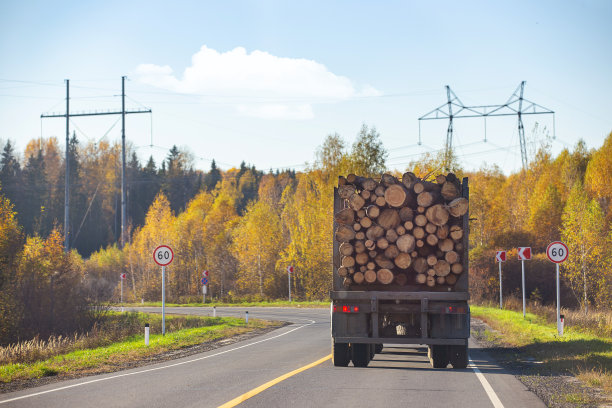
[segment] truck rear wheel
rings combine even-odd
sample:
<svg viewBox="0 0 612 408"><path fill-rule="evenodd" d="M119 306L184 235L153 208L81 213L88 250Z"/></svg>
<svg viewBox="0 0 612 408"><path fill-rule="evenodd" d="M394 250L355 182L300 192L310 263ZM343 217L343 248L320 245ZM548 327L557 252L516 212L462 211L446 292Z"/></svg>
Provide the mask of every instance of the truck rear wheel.
<svg viewBox="0 0 612 408"><path fill-rule="evenodd" d="M449 358L447 350L447 346L441 345L431 345L429 348L429 355L430 361L434 369L435 368L446 368L449 362Z"/></svg>
<svg viewBox="0 0 612 408"><path fill-rule="evenodd" d="M376 344L375 347L375 353L378 354L382 352L383 348L383 344Z"/></svg>
<svg viewBox="0 0 612 408"><path fill-rule="evenodd" d="M453 345L449 347L449 353L448 351L450 362L455 369L465 369L468 364L468 345Z"/></svg>
<svg viewBox="0 0 612 408"><path fill-rule="evenodd" d="M332 339L332 361L334 366L341 367L347 367L350 361L350 351L348 343L336 343L334 339Z"/></svg>
<svg viewBox="0 0 612 408"><path fill-rule="evenodd" d="M365 367L369 364L370 358L370 349L368 344L360 343L351 343L352 356L352 360L355 367Z"/></svg>

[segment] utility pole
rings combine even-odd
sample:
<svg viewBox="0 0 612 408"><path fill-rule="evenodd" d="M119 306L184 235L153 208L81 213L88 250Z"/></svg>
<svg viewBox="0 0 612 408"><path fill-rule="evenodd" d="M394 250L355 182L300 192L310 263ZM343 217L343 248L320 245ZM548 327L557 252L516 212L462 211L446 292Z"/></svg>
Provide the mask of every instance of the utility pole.
<svg viewBox="0 0 612 408"><path fill-rule="evenodd" d="M449 116L449 124L447 130L447 136L446 140L444 162L446 171L450 171L450 164L452 148L453 128L453 119L452 106L451 91L449 86L447 84L446 88L447 94L447 100Z"/></svg>
<svg viewBox="0 0 612 408"><path fill-rule="evenodd" d="M528 164L526 149L526 145L524 132L524 128L522 118L522 110L523 96L525 81L522 81L520 85L520 95L518 100L519 106L517 113L518 117L518 128L519 140L521 152L522 163L523 169L526 169Z"/></svg>
<svg viewBox="0 0 612 408"><path fill-rule="evenodd" d="M125 110L125 81L126 77L122 75L122 106L120 111L113 110L70 113L69 106L69 79L66 80L66 113L45 113L41 114L41 118L66 117L66 179L65 202L65 251L69 251L69 148L69 121L71 117L111 115L122 114L122 157L121 180L121 222L120 243L122 248L126 244L127 210L126 206L127 198L126 192L127 186L125 169L126 165L125 134L125 115L139 113L152 113L151 109L145 109Z"/></svg>
<svg viewBox="0 0 612 408"><path fill-rule="evenodd" d="M70 190L69 183L69 165L70 161L69 152L69 120L70 116L69 111L69 79L66 79L66 125L66 134L65 157L65 188L64 229L64 251L67 253L69 250L69 191Z"/></svg>

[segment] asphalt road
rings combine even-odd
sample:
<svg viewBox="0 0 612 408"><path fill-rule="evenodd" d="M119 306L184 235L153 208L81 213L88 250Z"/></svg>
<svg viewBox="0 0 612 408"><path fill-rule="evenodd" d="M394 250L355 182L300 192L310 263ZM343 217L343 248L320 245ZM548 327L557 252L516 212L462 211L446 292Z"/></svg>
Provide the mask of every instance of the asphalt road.
<svg viewBox="0 0 612 408"><path fill-rule="evenodd" d="M425 347L388 346L365 368L335 368L329 359L308 369L304 366L330 356L330 318L328 309L248 308L250 317L289 321L293 324L258 337L185 358L110 374L93 376L0 395L0 407L218 407L242 396L240 407L425 407L429 408L544 407L543 403L512 375L498 366L473 343L469 354L474 365L462 370L430 368ZM167 313L178 313L211 315L211 308L166 308ZM217 316L244 315L245 308L217 308ZM281 377L300 368L304 369L287 378ZM274 380L275 384L262 389L262 385ZM143 308L147 311L159 311L159 308ZM246 400L244 394L250 391L252 396Z"/></svg>

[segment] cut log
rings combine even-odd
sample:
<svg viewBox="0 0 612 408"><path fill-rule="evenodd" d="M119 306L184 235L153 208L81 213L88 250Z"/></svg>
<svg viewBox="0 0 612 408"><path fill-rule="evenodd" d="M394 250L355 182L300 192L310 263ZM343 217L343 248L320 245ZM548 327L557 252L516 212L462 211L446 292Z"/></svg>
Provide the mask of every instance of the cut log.
<svg viewBox="0 0 612 408"><path fill-rule="evenodd" d="M375 205L372 205L366 208L366 214L369 218L374 219L378 217L380 213L380 208Z"/></svg>
<svg viewBox="0 0 612 408"><path fill-rule="evenodd" d="M355 232L352 227L344 225L340 225L336 231L335 233L335 237L336 241L341 242L347 242L355 238Z"/></svg>
<svg viewBox="0 0 612 408"><path fill-rule="evenodd" d="M439 191L440 187L440 186L436 184L429 181L428 181L423 180L416 182L413 187L414 193L419 194L425 191Z"/></svg>
<svg viewBox="0 0 612 408"><path fill-rule="evenodd" d="M375 271L371 269L368 269L364 274L365 281L370 284L373 283L375 283L377 279L377 275Z"/></svg>
<svg viewBox="0 0 612 408"><path fill-rule="evenodd" d="M386 188L384 197L387 204L393 207L399 208L404 206L408 204L411 197L405 187L401 184L393 184Z"/></svg>
<svg viewBox="0 0 612 408"><path fill-rule="evenodd" d="M376 257L378 254L379 253L375 250L370 250L368 253L371 259L377 258Z"/></svg>
<svg viewBox="0 0 612 408"><path fill-rule="evenodd" d="M435 276L436 274L436 273L435 269L431 268L429 269L428 269L426 273L428 277L429 276Z"/></svg>
<svg viewBox="0 0 612 408"><path fill-rule="evenodd" d="M343 266L347 268L355 266L355 258L351 256L343 256L341 262L341 266Z"/></svg>
<svg viewBox="0 0 612 408"><path fill-rule="evenodd" d="M438 261L438 260L436 256L432 254L432 255L427 256L426 261L427 259L427 264L430 266L434 266Z"/></svg>
<svg viewBox="0 0 612 408"><path fill-rule="evenodd" d="M418 257L418 252L416 251L412 251L410 254L413 259Z"/></svg>
<svg viewBox="0 0 612 408"><path fill-rule="evenodd" d="M437 276L439 277L436 277L436 284L441 285L445 284L446 280L446 278L441 276Z"/></svg>
<svg viewBox="0 0 612 408"><path fill-rule="evenodd" d="M415 224L411 221L407 221L403 224L404 226L404 227L407 231L411 231L413 229L414 225Z"/></svg>
<svg viewBox="0 0 612 408"><path fill-rule="evenodd" d="M442 204L437 204L432 206L427 209L425 215L428 221L437 226L442 226L447 224L449 219L449 212Z"/></svg>
<svg viewBox="0 0 612 408"><path fill-rule="evenodd" d="M353 254L354 250L354 246L347 242L343 242L339 247L339 251L341 255L346 256L350 256Z"/></svg>
<svg viewBox="0 0 612 408"><path fill-rule="evenodd" d="M349 199L355 192L355 186L351 185L352 184L348 184L346 185L342 185L338 187L338 195L343 199Z"/></svg>
<svg viewBox="0 0 612 408"><path fill-rule="evenodd" d="M346 178L348 183L353 184L357 183L359 178L357 175L350 173L352 174L348 174Z"/></svg>
<svg viewBox="0 0 612 408"><path fill-rule="evenodd" d="M402 225L398 225L400 226L396 227L395 231L398 237L399 236L406 234L406 230Z"/></svg>
<svg viewBox="0 0 612 408"><path fill-rule="evenodd" d="M394 262L386 257L382 254L378 254L375 258L374 260L377 265L381 268L392 269L394 266Z"/></svg>
<svg viewBox="0 0 612 408"><path fill-rule="evenodd" d="M448 252L453 250L454 248L454 244L452 240L447 238L447 239L440 240L438 243L438 248L443 252Z"/></svg>
<svg viewBox="0 0 612 408"><path fill-rule="evenodd" d="M435 204L440 200L440 194L434 191L425 191L417 195L417 205L424 208L429 207Z"/></svg>
<svg viewBox="0 0 612 408"><path fill-rule="evenodd" d="M361 197L366 201L370 199L371 193L370 191L366 190L362 190L360 194Z"/></svg>
<svg viewBox="0 0 612 408"><path fill-rule="evenodd" d="M377 197L375 201L375 204L380 207L384 207L386 205L386 201L384 196L379 196L381 197Z"/></svg>
<svg viewBox="0 0 612 408"><path fill-rule="evenodd" d="M462 273L463 271L463 265L460 263L456 263L452 265L451 266L451 270L454 274L458 275Z"/></svg>
<svg viewBox="0 0 612 408"><path fill-rule="evenodd" d="M366 215L365 209L361 208L363 209L358 210L356 213L357 218L359 219L365 217Z"/></svg>
<svg viewBox="0 0 612 408"><path fill-rule="evenodd" d="M419 214L413 219L414 224L420 227L424 227L427 224L428 220L425 214Z"/></svg>
<svg viewBox="0 0 612 408"><path fill-rule="evenodd" d="M403 273L401 273L396 276L395 277L395 283L401 286L405 286L406 285L408 281L408 277Z"/></svg>
<svg viewBox="0 0 612 408"><path fill-rule="evenodd" d="M364 205L365 201L359 194L355 193L350 196L349 200L349 207L356 211L360 210Z"/></svg>
<svg viewBox="0 0 612 408"><path fill-rule="evenodd" d="M389 284L393 282L394 276L391 270L387 269L388 268L384 268L377 271L377 281L383 284Z"/></svg>
<svg viewBox="0 0 612 408"><path fill-rule="evenodd" d="M448 237L449 233L449 229L448 225L444 225L437 228L436 234L439 239L444 239Z"/></svg>
<svg viewBox="0 0 612 408"><path fill-rule="evenodd" d="M414 184L419 180L414 173L410 172L407 172L403 174L402 178L402 182L406 188L411 189L412 189Z"/></svg>
<svg viewBox="0 0 612 408"><path fill-rule="evenodd" d="M374 191L376 196L380 197L384 196L385 188L384 186L380 185L378 185L375 189Z"/></svg>
<svg viewBox="0 0 612 408"><path fill-rule="evenodd" d="M356 253L362 253L366 251L365 245L363 241L359 240L353 243L353 246Z"/></svg>
<svg viewBox="0 0 612 408"><path fill-rule="evenodd" d="M353 223L353 228L356 232L360 231L362 227L360 223L355 223L354 225Z"/></svg>
<svg viewBox="0 0 612 408"><path fill-rule="evenodd" d="M338 179L338 186L342 186L347 184L347 181L345 177L343 176L339 176Z"/></svg>
<svg viewBox="0 0 612 408"><path fill-rule="evenodd" d="M369 250L371 251L375 249L376 245L376 242L373 240L368 239L368 240L365 241L365 247Z"/></svg>
<svg viewBox="0 0 612 408"><path fill-rule="evenodd" d="M400 218L402 222L410 221L414 218L413 211L410 207L402 207L399 211Z"/></svg>
<svg viewBox="0 0 612 408"><path fill-rule="evenodd" d="M365 272L367 269L365 265L361 265L360 267L359 265L359 270L360 272L365 273Z"/></svg>
<svg viewBox="0 0 612 408"><path fill-rule="evenodd" d="M427 276L426 285L429 287L434 287L435 285L435 277L431 276Z"/></svg>
<svg viewBox="0 0 612 408"><path fill-rule="evenodd" d="M459 252L463 251L464 247L462 242L457 242L455 245L455 249L458 253Z"/></svg>
<svg viewBox="0 0 612 408"><path fill-rule="evenodd" d="M440 174L438 175L437 175L435 179L436 179L436 183L442 185L446 182L446 176L444 174Z"/></svg>
<svg viewBox="0 0 612 408"><path fill-rule="evenodd" d="M425 243L422 239L417 239L416 242L416 246L417 248L421 248L424 247Z"/></svg>
<svg viewBox="0 0 612 408"><path fill-rule="evenodd" d="M356 272L353 276L353 280L356 284L360 284L364 282L364 274L361 272Z"/></svg>
<svg viewBox="0 0 612 408"><path fill-rule="evenodd" d="M406 234L399 237L398 238L395 243L397 247L400 252L409 253L413 251L415 247L415 239L413 235L409 234Z"/></svg>
<svg viewBox="0 0 612 408"><path fill-rule="evenodd" d="M455 184L451 182L444 182L441 189L441 194L443 198L447 201L451 201L459 197L460 193L459 190Z"/></svg>
<svg viewBox="0 0 612 408"><path fill-rule="evenodd" d="M417 208L417 212L420 213L425 213L426 208L422 206L418 206Z"/></svg>
<svg viewBox="0 0 612 408"><path fill-rule="evenodd" d="M462 239L463 237L463 229L459 226L454 225L456 226L450 226L450 238L456 241L458 241Z"/></svg>
<svg viewBox="0 0 612 408"><path fill-rule="evenodd" d="M361 240L365 239L365 233L362 231L360 231L355 234L355 239Z"/></svg>
<svg viewBox="0 0 612 408"><path fill-rule="evenodd" d="M460 258L458 253L454 251L450 251L445 254L445 260L450 264L454 264L458 262Z"/></svg>
<svg viewBox="0 0 612 408"><path fill-rule="evenodd" d="M362 180L361 185L362 188L367 191L374 191L378 184L376 181L371 178L366 178Z"/></svg>
<svg viewBox="0 0 612 408"><path fill-rule="evenodd" d="M416 283L420 284L424 284L426 283L427 275L423 273L421 274L417 274L415 278Z"/></svg>
<svg viewBox="0 0 612 408"><path fill-rule="evenodd" d="M395 229L400 223L400 219L399 214L397 210L388 208L382 211L377 219L378 226L379 225L386 230Z"/></svg>
<svg viewBox="0 0 612 408"><path fill-rule="evenodd" d="M426 238L426 243L430 246L436 246L439 241L438 237L434 234L428 234Z"/></svg>
<svg viewBox="0 0 612 408"><path fill-rule="evenodd" d="M452 274L445 277L446 283L446 284L450 285L454 285L457 281L457 276Z"/></svg>
<svg viewBox="0 0 612 408"><path fill-rule="evenodd" d="M448 205L449 213L454 217L460 217L464 215L468 212L469 204L467 198L461 197L451 201Z"/></svg>
<svg viewBox="0 0 612 408"><path fill-rule="evenodd" d="M412 231L412 235L417 239L422 239L426 236L425 231L422 227L415 227Z"/></svg>
<svg viewBox="0 0 612 408"><path fill-rule="evenodd" d="M435 275L438 276L447 276L451 271L451 267L447 261L443 260L438 260L438 262L434 265Z"/></svg>
<svg viewBox="0 0 612 408"><path fill-rule="evenodd" d="M367 269L372 270L373 270L377 267L376 266L375 262L371 261L366 264Z"/></svg>
<svg viewBox="0 0 612 408"><path fill-rule="evenodd" d="M396 245L389 245L389 247L385 250L384 254L387 258L392 259L396 258L400 253L400 252Z"/></svg>
<svg viewBox="0 0 612 408"><path fill-rule="evenodd" d="M360 265L364 265L370 260L369 255L364 252L365 253L360 253L355 255L355 262Z"/></svg>
<svg viewBox="0 0 612 408"><path fill-rule="evenodd" d="M432 223L427 223L425 227L425 231L429 234L434 234L437 230L437 226L436 226Z"/></svg>
<svg viewBox="0 0 612 408"><path fill-rule="evenodd" d="M335 214L335 219L336 223L344 225L349 225L353 224L354 220L355 212L350 208L346 208L339 211L339 212Z"/></svg>
<svg viewBox="0 0 612 408"><path fill-rule="evenodd" d="M340 267L339 269L338 267L338 274L340 277L344 277L348 276L348 268L344 267Z"/></svg>
<svg viewBox="0 0 612 408"><path fill-rule="evenodd" d="M398 181L395 177L390 174L389 174L386 173L381 176L381 183L387 187L398 183Z"/></svg>
<svg viewBox="0 0 612 408"><path fill-rule="evenodd" d="M372 221L371 219L367 217L363 217L359 222L361 226L367 229L368 228L372 226Z"/></svg>
<svg viewBox="0 0 612 408"><path fill-rule="evenodd" d="M399 268L401 269L405 269L409 268L412 262L412 259L410 255L406 253L400 253L394 260L395 265Z"/></svg>
<svg viewBox="0 0 612 408"><path fill-rule="evenodd" d="M429 246L426 245L422 247L417 249L418 255L422 257L427 258L428 256L433 254L432 248Z"/></svg>
<svg viewBox="0 0 612 408"><path fill-rule="evenodd" d="M396 231L396 230L391 229L386 231L386 238L389 243L395 243L398 237L398 233Z"/></svg>
<svg viewBox="0 0 612 408"><path fill-rule="evenodd" d="M382 250L384 250L389 246L389 242L386 238L382 237L377 240L376 246Z"/></svg>
<svg viewBox="0 0 612 408"><path fill-rule="evenodd" d="M351 286L353 282L351 278L349 277L345 277L347 278L344 278L343 282L343 286L347 287Z"/></svg>
<svg viewBox="0 0 612 408"><path fill-rule="evenodd" d="M428 267L426 259L421 257L417 257L413 262L413 269L418 273L424 273L427 271Z"/></svg>
<svg viewBox="0 0 612 408"><path fill-rule="evenodd" d="M385 231L381 226L377 225L373 225L367 230L366 235L366 237L371 240L375 241L379 238L383 236L385 233Z"/></svg>

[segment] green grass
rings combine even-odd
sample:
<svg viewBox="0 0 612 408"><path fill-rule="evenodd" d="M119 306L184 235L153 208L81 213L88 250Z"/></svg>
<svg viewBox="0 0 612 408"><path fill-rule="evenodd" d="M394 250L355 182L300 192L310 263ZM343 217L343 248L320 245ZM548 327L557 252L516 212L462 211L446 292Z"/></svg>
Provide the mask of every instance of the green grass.
<svg viewBox="0 0 612 408"><path fill-rule="evenodd" d="M181 304L173 303L166 303L167 307L218 307L279 307L312 308L327 308L331 305L329 301L295 301L291 302L280 300L274 301L261 301L229 303L221 302L204 303L185 303ZM124 303L123 306L128 307L160 307L162 306L161 302L145 302L143 303ZM117 304L111 304L111 306L120 306Z"/></svg>
<svg viewBox="0 0 612 408"><path fill-rule="evenodd" d="M222 318L200 318L207 321L203 327L184 328L173 332L168 332L164 337L160 334L150 334L150 346L144 346L144 335L132 335L122 341L99 347L82 349L58 355L39 361L28 363L12 363L0 365L0 382L7 382L52 376L56 375L61 376L77 374L88 374L108 372L114 371L122 367L125 363L139 361L158 354L172 350L176 350L214 340L248 332L256 329L278 325L279 323L262 321L258 319L250 319L247 327L244 319L226 317ZM152 315L146 316L142 318L155 319Z"/></svg>
<svg viewBox="0 0 612 408"><path fill-rule="evenodd" d="M556 324L548 323L544 317L529 313L523 319L522 312L507 310L502 310L492 307L471 305L471 315L484 321L494 330L483 333L485 338L499 344L503 344L513 349L504 357L510 357L518 361L530 357L542 362L534 370L539 374L564 373L572 374L585 383L595 385L604 389L607 394L612 394L612 338L597 336L579 329L565 328L563 337L558 336ZM575 397L568 395L570 399Z"/></svg>

